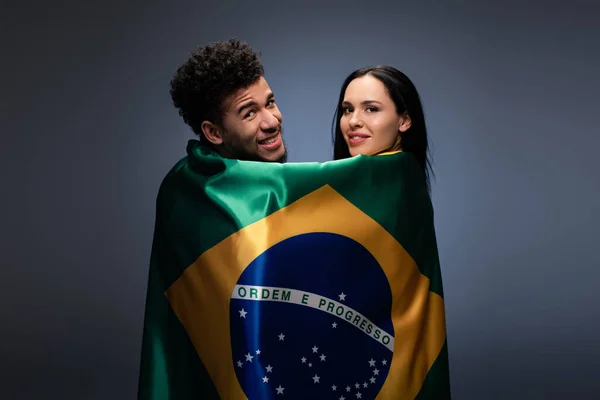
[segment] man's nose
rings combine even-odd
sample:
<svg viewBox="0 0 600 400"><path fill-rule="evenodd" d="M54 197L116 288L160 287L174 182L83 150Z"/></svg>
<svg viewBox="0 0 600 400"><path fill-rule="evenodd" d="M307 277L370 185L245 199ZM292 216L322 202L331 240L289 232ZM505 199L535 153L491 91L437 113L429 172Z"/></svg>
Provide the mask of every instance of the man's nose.
<svg viewBox="0 0 600 400"><path fill-rule="evenodd" d="M278 128L280 124L280 120L277 118L275 114L267 110L265 112L265 116L260 126L262 130L273 130Z"/></svg>

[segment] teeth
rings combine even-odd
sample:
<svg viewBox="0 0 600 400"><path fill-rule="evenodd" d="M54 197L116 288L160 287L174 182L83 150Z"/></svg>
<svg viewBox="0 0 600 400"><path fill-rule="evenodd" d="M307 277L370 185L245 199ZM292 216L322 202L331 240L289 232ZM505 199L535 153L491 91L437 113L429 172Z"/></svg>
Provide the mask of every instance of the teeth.
<svg viewBox="0 0 600 400"><path fill-rule="evenodd" d="M270 138L264 141L261 142L264 144L270 144L274 142L275 142L276 137L271 137L273 138Z"/></svg>

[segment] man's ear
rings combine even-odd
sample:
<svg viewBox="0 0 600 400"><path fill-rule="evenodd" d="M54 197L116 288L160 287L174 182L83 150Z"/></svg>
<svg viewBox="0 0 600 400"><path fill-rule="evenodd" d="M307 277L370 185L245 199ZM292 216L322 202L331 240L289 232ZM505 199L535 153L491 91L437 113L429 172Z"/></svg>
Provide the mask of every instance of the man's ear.
<svg viewBox="0 0 600 400"><path fill-rule="evenodd" d="M398 127L399 132L404 132L408 130L411 126L412 121L408 113L404 113L404 114L400 116L399 125L399 129Z"/></svg>
<svg viewBox="0 0 600 400"><path fill-rule="evenodd" d="M222 131L219 126L209 121L202 121L201 128L203 133L208 142L212 143L214 145L219 145L223 143Z"/></svg>

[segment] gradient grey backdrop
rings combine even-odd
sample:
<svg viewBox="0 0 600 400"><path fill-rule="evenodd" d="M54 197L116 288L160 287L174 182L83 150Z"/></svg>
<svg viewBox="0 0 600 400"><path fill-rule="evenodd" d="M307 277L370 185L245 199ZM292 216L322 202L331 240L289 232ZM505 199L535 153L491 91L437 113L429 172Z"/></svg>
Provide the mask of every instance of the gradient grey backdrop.
<svg viewBox="0 0 600 400"><path fill-rule="evenodd" d="M446 298L453 395L455 399L552 399L599 398L600 314L596 297L600 275L599 229L600 221L599 100L599 7L597 2L513 1L488 6L477 0L456 2L420 1L384 3L370 0L329 6L326 2L295 4L226 1L217 6L197 2L139 6L114 1L49 3L40 1L1 6L1 158L2 184L0 326L0 397L4 399L134 399L136 388L147 274L158 185L166 172L183 155L190 133L169 102L168 83L174 71L196 45L237 35L262 52L268 80L278 99L292 161L324 161L330 159L330 126L338 90L344 76L356 67L374 63L391 64L409 74L421 92L434 149L436 179L433 192Z"/></svg>

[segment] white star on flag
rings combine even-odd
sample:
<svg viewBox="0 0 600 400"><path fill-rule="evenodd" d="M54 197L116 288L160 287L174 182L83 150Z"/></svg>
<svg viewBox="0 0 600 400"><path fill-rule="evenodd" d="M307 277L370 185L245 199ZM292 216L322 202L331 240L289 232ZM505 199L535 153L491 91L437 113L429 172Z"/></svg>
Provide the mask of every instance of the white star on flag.
<svg viewBox="0 0 600 400"><path fill-rule="evenodd" d="M285 388L279 384L278 371L273 374L274 368L270 363L266 367L261 361L263 357L268 356L269 351L265 348L266 354L262 355L263 350L255 348L255 355L247 348L248 352L237 361L233 358L234 365L241 369L246 362L253 363L253 358L255 357L259 358L256 365L262 370L263 369L264 374L262 378L258 374L263 374L257 370L258 375L254 375L254 382L257 382L256 378L262 379L263 384L268 384L263 388L267 388L278 383L278 387L272 389L268 389L269 391L275 389L277 395L284 395ZM364 376L362 377L367 378L363 383L357 383L353 385L343 386L338 386L334 384L326 377L322 388L326 390L328 384L333 392L342 391L345 387L348 397L342 396L333 398L340 400L350 399L362 399L361 389L369 390L369 391L374 389L381 371L376 367L377 361L372 357L367 361L372 372L372 377ZM335 354L329 354L330 358L328 361L324 352L318 350L325 348L323 346L327 347L329 352L328 343L320 343L320 346L314 345L310 348L313 355L311 358L315 360L319 359L322 362L327 362L328 364L336 360ZM314 390L319 388L321 376L315 373L312 377L306 376L304 379L308 378L313 380L314 385L319 384L319 386L313 386ZM275 337L276 335L279 341L284 341L286 335L281 331L279 335L272 331L271 342L276 342ZM303 364L307 364L312 370L313 363L306 357L302 355L301 362ZM246 319L249 313L243 308L238 310L240 317ZM347 294L342 292L338 295L340 300L341 301L345 301ZM388 366L388 360L391 364L391 360L384 359L380 359L380 363L384 366ZM332 328L337 328L338 324L336 321L331 323ZM280 349L284 349L289 346L282 342ZM315 370L319 371L319 365L318 361L315 365ZM358 360L360 363L365 362L365 358L361 357L362 361ZM276 380L272 383L270 381L271 377ZM365 396L369 397L370 394L366 392ZM283 326L278 329L287 329ZM341 328L343 332L347 328ZM238 372L243 374L243 370ZM304 349L308 350L309 348L307 347ZM275 363L276 367L279 364ZM289 389L294 391L294 388ZM240 361L245 359L245 361ZM273 360L268 361L273 362Z"/></svg>

